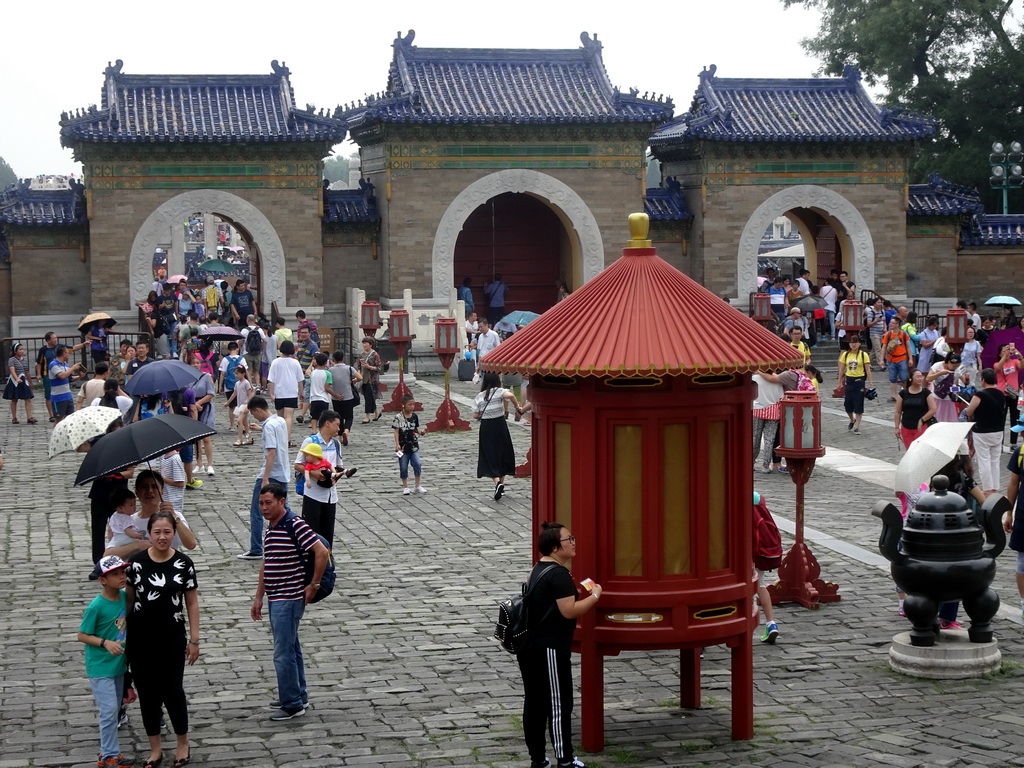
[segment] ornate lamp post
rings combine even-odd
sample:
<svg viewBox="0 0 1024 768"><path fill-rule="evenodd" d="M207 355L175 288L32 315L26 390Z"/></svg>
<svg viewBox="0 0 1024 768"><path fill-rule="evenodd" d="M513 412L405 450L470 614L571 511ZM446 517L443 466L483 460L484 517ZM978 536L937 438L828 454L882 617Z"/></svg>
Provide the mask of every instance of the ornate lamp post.
<svg viewBox="0 0 1024 768"><path fill-rule="evenodd" d="M770 295L762 292L758 292L753 295L753 308L752 319L757 322L767 327L774 316L774 314L771 308Z"/></svg>
<svg viewBox="0 0 1024 768"><path fill-rule="evenodd" d="M392 412L397 412L401 410L402 397L411 392L404 382L404 356L413 338L411 331L409 315L406 310L393 310L389 316L390 338L398 356L399 382L395 388L390 402L383 407L383 411ZM422 403L416 401L414 410L422 410Z"/></svg>
<svg viewBox="0 0 1024 768"><path fill-rule="evenodd" d="M381 324L379 310L379 303L375 302L364 301L361 306L360 311L360 321L359 326L363 332L364 336L374 337Z"/></svg>
<svg viewBox="0 0 1024 768"><path fill-rule="evenodd" d="M855 333L859 333L864 330L864 306L862 302L854 300L846 300L842 306L842 319L838 326L842 330L846 332L847 336ZM839 398L844 397L845 391L845 387L841 387L837 386L832 393L832 397Z"/></svg>
<svg viewBox="0 0 1024 768"><path fill-rule="evenodd" d="M780 443L776 453L786 458L791 478L796 485L796 523L795 542L784 558L778 572L778 580L768 587L773 603L796 602L807 608L817 608L820 602L835 602L840 600L837 584L820 580L820 566L806 544L804 537L804 494L805 486L813 470L816 458L825 455L820 436L820 399L813 392L787 392L780 402Z"/></svg>
<svg viewBox="0 0 1024 768"><path fill-rule="evenodd" d="M990 189L1002 190L1002 215L1008 215L1008 190L1013 189L1020 189L1024 184L1024 148L1019 141L1011 141L1008 148L998 141L992 144L990 158Z"/></svg>
<svg viewBox="0 0 1024 768"><path fill-rule="evenodd" d="M962 351L963 346L967 340L966 334L967 326L967 314L966 310L959 308L953 308L947 311L946 320L946 325L947 331L945 337L946 343L958 353Z"/></svg>
<svg viewBox="0 0 1024 768"><path fill-rule="evenodd" d="M429 422L426 426L427 432L444 431L466 431L470 429L470 423L460 418L460 412L450 398L450 367L455 357L460 351L457 320L451 318L439 318L435 325L435 351L445 369L445 393L444 398L436 413L434 421Z"/></svg>

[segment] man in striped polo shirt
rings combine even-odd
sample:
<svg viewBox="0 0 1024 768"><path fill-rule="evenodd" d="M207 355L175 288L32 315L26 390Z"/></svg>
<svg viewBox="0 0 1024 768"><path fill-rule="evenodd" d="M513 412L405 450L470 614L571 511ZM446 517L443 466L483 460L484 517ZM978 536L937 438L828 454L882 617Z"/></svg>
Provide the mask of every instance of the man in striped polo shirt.
<svg viewBox="0 0 1024 768"><path fill-rule="evenodd" d="M298 635L299 624L306 606L315 596L329 559L328 550L305 521L289 512L285 505L286 491L279 485L270 483L261 487L259 499L260 511L267 525L257 591L250 611L253 621L261 621L264 594L268 597L269 616L274 642L274 662L278 686L278 699L270 704L272 711L271 720L288 720L305 714L308 698L302 653ZM314 570L310 583L306 585L302 557L310 553L315 557Z"/></svg>

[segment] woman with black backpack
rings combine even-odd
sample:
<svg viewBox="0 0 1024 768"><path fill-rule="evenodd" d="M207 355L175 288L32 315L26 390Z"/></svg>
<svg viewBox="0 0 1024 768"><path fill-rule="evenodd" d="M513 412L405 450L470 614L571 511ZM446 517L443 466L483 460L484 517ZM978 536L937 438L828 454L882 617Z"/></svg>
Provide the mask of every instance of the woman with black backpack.
<svg viewBox="0 0 1024 768"><path fill-rule="evenodd" d="M589 595L578 600L579 591L567 564L576 554L576 540L569 529L558 523L544 522L536 545L542 556L534 567L529 580L529 638L527 646L516 654L524 684L523 728L532 768L573 768L584 765L575 758L572 743L573 684L571 670L571 646L577 618L591 610L599 601L602 591L601 586L588 580ZM557 763L550 762L545 755L546 735L549 729Z"/></svg>

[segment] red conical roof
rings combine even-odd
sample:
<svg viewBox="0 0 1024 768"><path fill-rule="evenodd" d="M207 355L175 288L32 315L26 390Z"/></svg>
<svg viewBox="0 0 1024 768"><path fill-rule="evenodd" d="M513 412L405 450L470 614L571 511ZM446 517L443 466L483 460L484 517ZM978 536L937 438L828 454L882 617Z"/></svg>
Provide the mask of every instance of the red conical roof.
<svg viewBox="0 0 1024 768"><path fill-rule="evenodd" d="M744 373L802 366L802 356L790 345L658 257L653 247L626 247L621 258L575 292L494 349L481 360L484 371L547 375L627 377L633 376ZM632 243L648 244L645 227Z"/></svg>

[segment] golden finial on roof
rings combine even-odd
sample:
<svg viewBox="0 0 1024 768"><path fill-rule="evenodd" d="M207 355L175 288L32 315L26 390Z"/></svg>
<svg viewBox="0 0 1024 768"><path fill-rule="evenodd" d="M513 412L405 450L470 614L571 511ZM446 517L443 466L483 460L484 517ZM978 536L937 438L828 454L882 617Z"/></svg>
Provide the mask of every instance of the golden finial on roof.
<svg viewBox="0 0 1024 768"><path fill-rule="evenodd" d="M631 239L626 243L626 248L651 248L652 244L648 238L649 228L649 216L645 213L634 213L629 215L628 219L630 235Z"/></svg>

